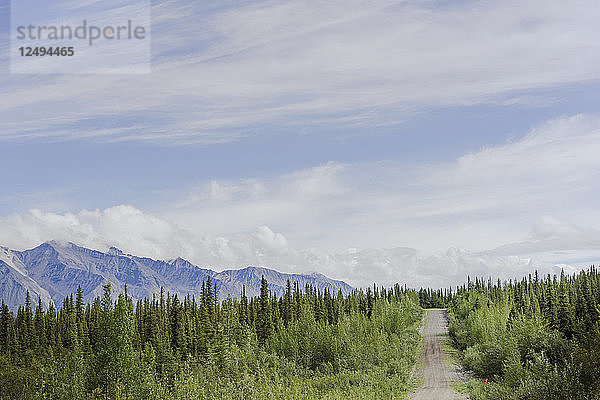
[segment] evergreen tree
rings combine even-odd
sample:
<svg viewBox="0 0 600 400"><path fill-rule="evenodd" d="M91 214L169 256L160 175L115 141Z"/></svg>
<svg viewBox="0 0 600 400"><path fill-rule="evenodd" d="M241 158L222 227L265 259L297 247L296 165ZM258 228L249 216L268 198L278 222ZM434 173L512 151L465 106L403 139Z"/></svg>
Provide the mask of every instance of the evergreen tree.
<svg viewBox="0 0 600 400"><path fill-rule="evenodd" d="M283 299L283 320L286 327L291 323L292 319L292 311L293 307L292 302L292 295L291 284L289 279L287 279L286 290Z"/></svg>
<svg viewBox="0 0 600 400"><path fill-rule="evenodd" d="M248 300L246 296L246 290L245 285L243 285L242 292L240 300L239 313L240 325L245 326L249 324L248 311Z"/></svg>
<svg viewBox="0 0 600 400"><path fill-rule="evenodd" d="M97 346L94 370L96 373L96 382L106 397L112 397L116 394L117 384L118 364L116 359L117 353L115 350L118 346L113 303L111 295L111 286L109 282L103 287L104 291L101 301L101 308L99 312L98 329L96 337L96 346Z"/></svg>
<svg viewBox="0 0 600 400"><path fill-rule="evenodd" d="M366 307L366 315L370 320L371 318L373 309L373 305L374 301L373 297L370 286L367 290Z"/></svg>
<svg viewBox="0 0 600 400"><path fill-rule="evenodd" d="M12 335L13 325L13 317L7 305L6 305L2 299L2 303L0 313L0 354L4 353L6 354L11 352L11 343L10 339Z"/></svg>
<svg viewBox="0 0 600 400"><path fill-rule="evenodd" d="M574 311L570 301L567 282L563 286L562 280L561 281L560 294L558 312L558 329L562 332L569 338L573 337L574 331ZM564 275L563 277L561 279L564 279Z"/></svg>
<svg viewBox="0 0 600 400"><path fill-rule="evenodd" d="M83 302L83 292L80 286L79 285L77 289L76 300L75 308L76 314L76 322L79 323L83 320L84 303Z"/></svg>
<svg viewBox="0 0 600 400"><path fill-rule="evenodd" d="M46 328L45 324L46 322L46 318L44 314L41 298L38 297L38 304L36 308L34 320L35 339L35 343L38 348L46 348Z"/></svg>
<svg viewBox="0 0 600 400"><path fill-rule="evenodd" d="M264 344L266 340L269 336L271 331L270 310L269 303L269 292L267 280L262 275L261 282L261 287L260 292L258 314L257 312L256 330L259 343Z"/></svg>

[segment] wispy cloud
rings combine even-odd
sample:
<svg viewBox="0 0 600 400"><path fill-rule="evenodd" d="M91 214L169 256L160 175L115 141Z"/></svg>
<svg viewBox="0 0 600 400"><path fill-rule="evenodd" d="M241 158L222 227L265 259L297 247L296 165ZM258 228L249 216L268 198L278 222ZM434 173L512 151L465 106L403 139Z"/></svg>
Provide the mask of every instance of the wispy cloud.
<svg viewBox="0 0 600 400"><path fill-rule="evenodd" d="M49 137L62 140L85 136L101 140L136 140L172 143L220 143L248 135L269 134L283 127L304 127L307 119L324 122L319 128L396 123L412 113L435 107L493 103L541 101L535 90L599 78L600 52L598 19L600 12L594 0L566 3L561 1L499 2L464 2L454 5L413 1L321 2L294 0L285 3L269 1L225 3L219 6L179 1L156 2L153 13L154 71L150 76L81 76L65 75L38 77L5 76L1 78L0 117L3 123L0 139Z"/></svg>
<svg viewBox="0 0 600 400"><path fill-rule="evenodd" d="M600 230L593 228L583 228L572 223L555 218L551 216L543 216L536 221L532 227L532 233L530 237L523 241L503 245L495 249L485 252L485 254L496 255L512 255L516 254L523 255L548 252L559 253L565 250L596 250L600 255Z"/></svg>

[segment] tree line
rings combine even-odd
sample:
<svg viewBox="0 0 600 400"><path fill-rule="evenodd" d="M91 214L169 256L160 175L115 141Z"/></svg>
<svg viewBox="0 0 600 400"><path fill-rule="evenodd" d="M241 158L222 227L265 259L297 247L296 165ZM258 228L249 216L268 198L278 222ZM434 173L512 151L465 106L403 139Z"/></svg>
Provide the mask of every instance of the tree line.
<svg viewBox="0 0 600 400"><path fill-rule="evenodd" d="M465 368L472 371L481 381L472 380L467 387L473 399L554 399L559 400L600 399L600 274L594 266L575 275L567 275L539 277L537 272L519 281L495 282L476 279L459 288L449 303L450 333L454 344L462 353L461 361Z"/></svg>
<svg viewBox="0 0 600 400"><path fill-rule="evenodd" d="M259 296L248 298L243 290L239 299L229 298L219 303L216 287L209 277L202 285L200 298L179 296L163 292L134 302L125 289L114 301L110 284L105 285L103 295L85 305L81 288L66 298L58 311L52 303L46 306L38 299L35 308L28 292L26 302L14 313L2 302L0 313L0 398L94 399L201 398L337 398L399 395L407 390L410 370L415 361L419 340L417 329L422 313L419 294L398 285L388 289L375 286L346 295L288 282L285 293L278 298L269 290L267 281L263 277Z"/></svg>

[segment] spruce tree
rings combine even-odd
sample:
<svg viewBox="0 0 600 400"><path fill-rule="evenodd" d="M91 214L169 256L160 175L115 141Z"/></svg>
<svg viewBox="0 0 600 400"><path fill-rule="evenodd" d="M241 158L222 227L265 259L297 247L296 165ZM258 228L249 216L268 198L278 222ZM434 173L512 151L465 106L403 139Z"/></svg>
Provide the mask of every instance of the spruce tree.
<svg viewBox="0 0 600 400"><path fill-rule="evenodd" d="M285 295L283 297L283 320L286 327L292 320L292 297L291 284L289 279L287 279Z"/></svg>
<svg viewBox="0 0 600 400"><path fill-rule="evenodd" d="M4 303L3 299L0 312L0 354L7 354L11 352L10 343L10 337L12 329L13 322L13 318L8 306Z"/></svg>
<svg viewBox="0 0 600 400"><path fill-rule="evenodd" d="M84 306L83 299L83 292L80 286L78 286L76 296L76 302L75 306L76 316L76 320L79 324L83 319Z"/></svg>
<svg viewBox="0 0 600 400"><path fill-rule="evenodd" d="M38 297L38 304L36 308L34 320L35 338L35 342L37 346L42 349L46 347L46 329L45 325L46 321L46 318L44 314L42 302L40 297Z"/></svg>
<svg viewBox="0 0 600 400"><path fill-rule="evenodd" d="M117 383L118 365L116 361L116 354L115 350L118 345L116 331L114 309L111 294L111 286L108 282L103 288L104 290L102 298L100 302L101 306L98 324L97 341L96 345L97 347L94 370L96 374L96 382L106 397L112 397L115 392Z"/></svg>
<svg viewBox="0 0 600 400"><path fill-rule="evenodd" d="M270 312L269 305L269 292L267 280L262 275L261 282L261 287L260 292L258 312L257 313L256 330L259 343L264 344L267 338L269 337L271 330Z"/></svg>
<svg viewBox="0 0 600 400"><path fill-rule="evenodd" d="M239 317L240 323L243 327L249 324L248 313L248 300L246 296L246 288L243 284L242 291L239 306L240 311L239 312Z"/></svg>

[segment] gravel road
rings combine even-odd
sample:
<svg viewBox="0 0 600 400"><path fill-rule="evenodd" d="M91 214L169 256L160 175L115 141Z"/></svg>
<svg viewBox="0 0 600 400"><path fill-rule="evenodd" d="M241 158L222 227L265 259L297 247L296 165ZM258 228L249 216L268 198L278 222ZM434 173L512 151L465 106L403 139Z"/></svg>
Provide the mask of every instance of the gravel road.
<svg viewBox="0 0 600 400"><path fill-rule="evenodd" d="M467 397L458 393L451 387L451 383L460 378L457 369L448 362L443 361L448 357L442 350L443 345L442 340L443 336L448 333L448 324L446 310L427 310L426 319L426 323L422 330L422 334L424 337L424 350L419 362L424 366L419 371L424 377L424 384L408 397L409 400L444 400L467 399Z"/></svg>

